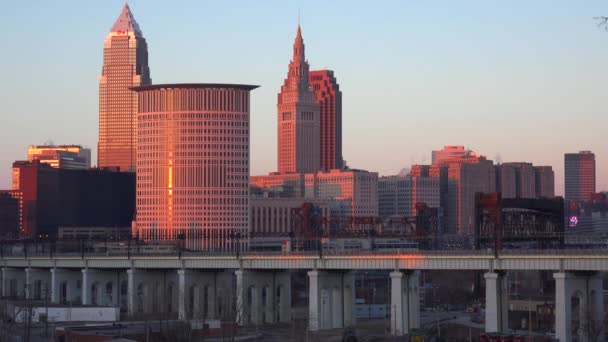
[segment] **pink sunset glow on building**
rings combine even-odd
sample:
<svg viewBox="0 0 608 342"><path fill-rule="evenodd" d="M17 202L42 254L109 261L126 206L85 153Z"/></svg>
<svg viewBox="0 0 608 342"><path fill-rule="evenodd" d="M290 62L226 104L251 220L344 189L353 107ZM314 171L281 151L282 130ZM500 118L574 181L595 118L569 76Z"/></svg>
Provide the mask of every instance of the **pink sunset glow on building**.
<svg viewBox="0 0 608 342"><path fill-rule="evenodd" d="M343 168L342 149L342 94L333 71L329 70L310 71L310 83L315 93L317 101L320 106L320 146L321 168L326 171Z"/></svg>
<svg viewBox="0 0 608 342"><path fill-rule="evenodd" d="M99 81L99 130L98 153L98 166L104 168L118 168L122 171L134 171L136 162L137 128L137 96L129 87L151 84L148 58L147 43L128 5L126 3L121 13L111 29L105 40L102 72Z"/></svg>
<svg viewBox="0 0 608 342"><path fill-rule="evenodd" d="M142 86L133 88L138 94L137 197L137 216L136 233L145 240L165 240L184 239L189 248L208 250L231 250L242 249L247 246L250 219L249 202L249 151L250 91L258 86L227 84L170 84Z"/></svg>
<svg viewBox="0 0 608 342"><path fill-rule="evenodd" d="M293 57L289 65L288 75L278 95L278 102L277 106L278 116L278 173L307 173L316 172L321 169L321 149L320 106L317 102L315 94L311 89L309 82L309 65L305 58L305 48L299 25L293 48Z"/></svg>

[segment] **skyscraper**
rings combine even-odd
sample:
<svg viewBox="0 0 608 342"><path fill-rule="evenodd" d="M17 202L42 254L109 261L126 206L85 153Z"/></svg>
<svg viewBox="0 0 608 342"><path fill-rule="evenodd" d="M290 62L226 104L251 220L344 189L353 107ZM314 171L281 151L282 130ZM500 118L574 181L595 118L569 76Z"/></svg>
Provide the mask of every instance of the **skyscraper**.
<svg viewBox="0 0 608 342"><path fill-rule="evenodd" d="M208 250L235 250L240 245L241 249L246 246L250 221L249 196L249 127L250 91L258 86L227 84L167 84L142 86L133 88L139 95L136 198L137 234L145 240L163 240L184 237L189 248Z"/></svg>
<svg viewBox="0 0 608 342"><path fill-rule="evenodd" d="M137 126L137 94L128 89L134 86L146 85L151 83L148 61L147 43L127 4L125 4L124 8L105 39L104 48L104 58L102 72L99 82L99 126L98 167L118 167L122 171L134 171L136 163Z"/></svg>
<svg viewBox="0 0 608 342"><path fill-rule="evenodd" d="M594 154L589 151L582 151L578 153L569 153L565 154L565 199L567 204L570 201L589 201L596 188L596 181L595 158Z"/></svg>
<svg viewBox="0 0 608 342"><path fill-rule="evenodd" d="M310 71L310 83L316 95L316 99L320 106L320 125L321 129L320 136L320 144L321 168L326 171L333 169L340 169L343 167L342 150L342 95L335 77L333 71L329 70Z"/></svg>
<svg viewBox="0 0 608 342"><path fill-rule="evenodd" d="M496 191L501 193L502 198L536 198L536 178L535 169L531 163L519 162L507 162L495 166L496 174Z"/></svg>
<svg viewBox="0 0 608 342"><path fill-rule="evenodd" d="M311 89L309 83L309 65L305 58L305 48L299 25L293 48L293 57L289 65L288 75L278 95L278 172L283 173L313 173L319 171L321 167L320 144L321 139L320 118L320 107L316 100L315 94Z"/></svg>
<svg viewBox="0 0 608 342"><path fill-rule="evenodd" d="M477 154L473 151L467 150L462 146L446 146L441 150L433 151L433 165L430 166L429 175L440 179L440 200L441 206L446 214L446 231L450 233L471 234L474 230L475 193L479 192L487 193L496 191L496 173L493 163L484 156Z"/></svg>
<svg viewBox="0 0 608 342"><path fill-rule="evenodd" d="M554 173L551 166L535 166L534 168L535 174L536 198L552 198L555 196L554 185Z"/></svg>

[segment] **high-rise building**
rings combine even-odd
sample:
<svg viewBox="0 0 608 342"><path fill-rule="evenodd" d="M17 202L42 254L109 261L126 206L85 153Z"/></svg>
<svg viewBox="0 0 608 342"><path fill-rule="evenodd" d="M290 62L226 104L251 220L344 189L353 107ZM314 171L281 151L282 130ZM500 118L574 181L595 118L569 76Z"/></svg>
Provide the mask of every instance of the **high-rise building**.
<svg viewBox="0 0 608 342"><path fill-rule="evenodd" d="M447 231L455 232L467 235L473 234L475 223L475 196L477 192L486 193L495 192L495 170L492 161L479 158L478 163L473 163L469 162L465 163L451 162L448 167L448 185L446 225Z"/></svg>
<svg viewBox="0 0 608 342"><path fill-rule="evenodd" d="M377 188L378 180L378 174L374 172L348 169L343 170L334 169L328 172L282 174L272 173L266 176L251 176L251 185L264 189L280 192L280 196L295 198L304 198L310 200L331 200L330 205L332 216L355 217L378 216Z"/></svg>
<svg viewBox="0 0 608 342"><path fill-rule="evenodd" d="M467 150L462 146L445 146L441 151L433 151L433 158L434 164L430 166L430 177L440 177L440 202L445 214L445 231L449 233L472 234L474 230L475 220L474 216L475 208L475 196L477 192L487 193L496 191L496 173L493 163L484 156L477 154L473 151Z"/></svg>
<svg viewBox="0 0 608 342"><path fill-rule="evenodd" d="M596 192L596 179L595 156L591 151L582 151L578 153L569 153L565 154L565 202L574 201L578 202L591 200L592 194Z"/></svg>
<svg viewBox="0 0 608 342"><path fill-rule="evenodd" d="M38 160L42 163L46 163L55 168L74 169L87 169L91 167L91 150L78 145L32 145L28 147L27 155L28 161Z"/></svg>
<svg viewBox="0 0 608 342"><path fill-rule="evenodd" d="M20 192L11 190L0 190L0 237L5 238L16 238L19 236L21 204L20 196Z"/></svg>
<svg viewBox="0 0 608 342"><path fill-rule="evenodd" d="M338 201L346 201L350 202L350 213L345 213L345 216L360 217L373 217L378 216L378 173L361 170L341 170L335 169L328 172L321 172L305 175L305 197L317 199L332 199Z"/></svg>
<svg viewBox="0 0 608 342"><path fill-rule="evenodd" d="M555 190L554 174L553 170L551 166L535 166L534 168L535 174L536 198L551 198L555 197Z"/></svg>
<svg viewBox="0 0 608 342"><path fill-rule="evenodd" d="M228 84L168 84L134 87L139 97L137 161L137 233L145 240L157 240L185 238L185 243L191 248L209 250L234 250L246 247L250 223L249 200L249 153L250 91L258 86Z"/></svg>
<svg viewBox="0 0 608 342"><path fill-rule="evenodd" d="M151 84L150 74L148 66L148 54L146 41L127 4L125 4L124 8L105 39L103 65L101 76L99 80L99 125L98 164L99 168L118 168L122 171L134 171L136 163L137 123L137 95L129 89L135 86Z"/></svg>
<svg viewBox="0 0 608 342"><path fill-rule="evenodd" d="M27 237L34 236L56 236L59 227L129 227L134 217L135 201L135 174L128 172L116 172L98 169L68 169L54 168L37 160L31 161L17 161L13 163L13 191L19 194L20 204L20 234Z"/></svg>
<svg viewBox="0 0 608 342"><path fill-rule="evenodd" d="M321 166L321 149L320 106L317 102L315 94L310 87L309 78L309 65L305 58L305 48L299 25L293 48L293 57L289 65L288 75L278 95L277 113L278 127L278 172L283 173L308 173L320 171Z"/></svg>
<svg viewBox="0 0 608 342"><path fill-rule="evenodd" d="M501 193L502 198L536 198L536 177L534 168L531 163L517 162L511 162L507 163L503 163L495 166L496 172L496 191Z"/></svg>
<svg viewBox="0 0 608 342"><path fill-rule="evenodd" d="M310 79L310 83L316 95L316 99L320 106L320 125L321 129L320 136L320 144L321 168L326 171L343 168L342 149L342 94L333 71L329 70L319 70L309 72Z"/></svg>
<svg viewBox="0 0 608 342"><path fill-rule="evenodd" d="M396 176L380 177L378 180L378 209L380 217L403 216L412 217L416 215L416 203L424 203L431 208L436 208L440 207L440 194L439 177L415 176L410 174L404 176L400 175Z"/></svg>

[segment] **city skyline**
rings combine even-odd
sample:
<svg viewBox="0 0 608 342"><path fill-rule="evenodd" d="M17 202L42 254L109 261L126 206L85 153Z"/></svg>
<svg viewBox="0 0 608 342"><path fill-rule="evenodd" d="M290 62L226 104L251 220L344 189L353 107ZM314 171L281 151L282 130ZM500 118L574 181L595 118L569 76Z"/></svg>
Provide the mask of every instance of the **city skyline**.
<svg viewBox="0 0 608 342"><path fill-rule="evenodd" d="M606 189L606 165L601 142L602 109L606 108L600 85L608 71L590 68L608 55L608 49L599 45L608 38L607 33L595 27L592 16L605 14L605 6L591 5L584 9L562 3L543 8L535 3L524 16L508 12L498 17L501 26L484 16L482 3L471 14L490 28L484 33L473 32L474 25L465 26L464 33L479 34L487 38L447 55L449 44L441 49L440 43L468 43L472 38L433 28L417 19L407 25L401 22L417 13L444 29L451 24L462 24L462 18L448 16L445 9L434 8L442 22L431 16L431 9L415 4L395 4L397 11L365 9L357 2L349 10L358 19L387 15L387 20L376 26L394 28L370 43L370 35L377 31L356 24L356 20L341 18L345 25L333 25L323 20L341 13L338 5L331 4L327 13L314 12L312 3L282 5L264 14L272 6L264 4L253 12L260 31L248 32L239 25L234 29L221 22L206 22L187 15L177 24L181 39L176 39L166 28L157 3L131 2L130 6L139 23L145 28L156 82L191 81L219 81L259 84L263 87L252 97L252 176L276 170L276 132L276 94L284 77L285 62L290 57L298 7L302 7L302 27L305 33L311 69L330 69L338 73L343 94L344 158L349 166L392 175L410 164L430 162L431 151L446 145L463 145L493 160L531 162L537 165L552 165L555 171L556 193L563 194L563 154L591 149L597 156L598 191ZM30 10L41 19L22 31L26 41L41 41L41 49L51 42L59 47L44 52L47 58L28 68L14 68L12 63L0 63L9 82L3 82L1 90L5 121L0 162L0 188L9 188L11 161L25 159L27 146L50 139L61 144L79 144L95 149L97 137L97 80L101 67L101 42L125 2L116 1L77 10L94 13L94 20L84 20L65 15L59 22L54 16L42 17L46 3ZM74 51L81 64L67 74L61 46L70 40L55 34L75 26L83 29L74 33L82 44ZM257 57L238 61L231 69L216 65L225 58L227 64L234 61L226 42L248 35L241 48L251 49L246 55ZM568 24L574 32L549 33L550 29L536 22L537 30L513 26L509 34L498 32L512 22L529 24L545 15L548 24ZM222 4L215 9L221 14L246 17L250 3L233 10ZM17 45L18 66L28 61L27 49L8 35L9 46ZM220 50L211 59L184 42L190 37L204 48ZM167 6L167 16L183 13L195 4L181 3ZM370 48L353 43L360 34L378 53L377 60L367 60ZM2 26L9 25L28 11L17 6ZM500 37L507 39L506 47L494 45L486 40ZM440 39L436 46L420 39L430 35ZM576 14L571 21L560 21L570 8ZM31 99L33 91L43 92L41 104ZM503 69L482 56L496 58L495 62L509 62ZM348 55L354 53L361 64L357 70ZM484 73L496 74L495 83L487 83ZM40 24L57 25L46 31L35 30ZM472 53L485 49L498 49L476 57ZM515 38L524 38L523 32L533 36L518 45ZM61 13L67 2L50 7ZM473 8L468 3L457 10L457 14ZM396 38L418 38L417 45ZM524 53L514 56L513 46L522 48ZM196 52L184 57L170 51ZM432 59L418 65L427 52ZM415 25L432 31L417 33ZM278 19L264 23L264 15ZM404 37L395 35L411 28ZM518 73L519 67L534 69ZM457 71L448 68L461 63ZM501 89L512 91L500 96ZM32 87L32 93L25 90L25 85ZM18 79L13 69L21 70ZM443 74L447 70L458 75ZM250 17L245 23L255 23Z"/></svg>

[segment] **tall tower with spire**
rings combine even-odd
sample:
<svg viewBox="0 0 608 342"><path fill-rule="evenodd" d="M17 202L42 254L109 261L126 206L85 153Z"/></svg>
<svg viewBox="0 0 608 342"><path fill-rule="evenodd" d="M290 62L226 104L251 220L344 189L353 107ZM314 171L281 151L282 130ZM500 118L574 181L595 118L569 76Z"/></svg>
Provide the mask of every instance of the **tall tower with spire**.
<svg viewBox="0 0 608 342"><path fill-rule="evenodd" d="M278 172L283 173L313 173L319 171L321 167L320 144L320 105L316 102L316 97L309 84L309 65L305 58L305 48L299 24L293 48L293 57L289 65L289 71L279 94L277 107L278 111Z"/></svg>
<svg viewBox="0 0 608 342"><path fill-rule="evenodd" d="M136 159L137 131L137 94L129 89L135 86L151 84L148 62L147 43L128 5L125 4L120 15L112 27L105 40L102 72L99 81L99 124L98 167L118 167L122 171L135 171Z"/></svg>

